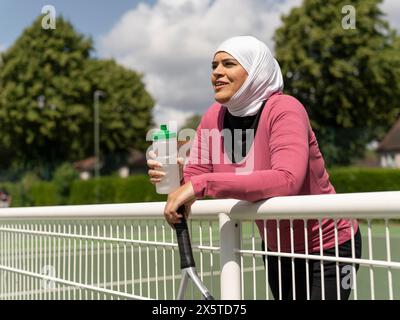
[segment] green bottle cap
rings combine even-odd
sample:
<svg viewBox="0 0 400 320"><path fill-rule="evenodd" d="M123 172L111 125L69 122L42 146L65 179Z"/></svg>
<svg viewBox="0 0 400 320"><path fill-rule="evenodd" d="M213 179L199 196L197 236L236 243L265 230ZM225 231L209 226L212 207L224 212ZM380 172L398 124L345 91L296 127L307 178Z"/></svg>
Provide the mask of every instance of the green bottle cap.
<svg viewBox="0 0 400 320"><path fill-rule="evenodd" d="M176 133L168 130L167 125L163 124L160 126L160 130L157 131L153 133L152 138L153 141L164 140L177 137L176 136Z"/></svg>

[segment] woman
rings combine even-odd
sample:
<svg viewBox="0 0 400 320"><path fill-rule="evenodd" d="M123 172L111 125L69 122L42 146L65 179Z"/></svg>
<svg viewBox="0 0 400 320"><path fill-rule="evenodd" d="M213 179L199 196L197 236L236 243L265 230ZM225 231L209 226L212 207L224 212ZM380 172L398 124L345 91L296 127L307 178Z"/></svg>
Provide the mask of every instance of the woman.
<svg viewBox="0 0 400 320"><path fill-rule="evenodd" d="M189 207L195 200L210 196L216 198L232 198L250 201L257 201L277 196L307 195L316 194L332 194L336 192L330 182L318 144L309 122L308 116L302 104L292 96L283 94L283 81L280 67L265 44L253 37L245 36L231 38L222 43L214 53L211 78L216 102L205 113L197 130L197 134L191 149L188 163L184 167L184 180L180 188L169 194L164 214L169 224L173 225L179 221L178 207L183 204ZM337 220L339 252L340 257L351 257L351 224L353 224L355 235L356 258L361 256L361 238L357 221ZM322 299L320 261L309 259L309 299ZM337 299L336 262L324 262L324 299ZM281 299L292 299L292 270L290 258L281 258ZM323 255L335 255L334 220L321 220ZM307 299L305 259L295 259L296 299ZM315 220L309 220L307 224L309 253L320 254L319 223ZM275 299L280 298L278 276L278 257L268 256L269 283ZM304 223L300 220L294 220L294 252L305 253ZM282 220L279 225L280 235L280 251L291 252L290 233L290 221ZM277 222L270 219L267 223L267 251L277 251ZM348 299L351 289L345 278L352 269L340 263L340 299ZM156 183L162 179L162 173L156 169L160 165L152 160L148 160L150 182ZM215 129L222 133L220 139L214 140L208 133ZM256 221L262 238L264 238L264 221ZM246 132L255 133L249 141ZM222 164L220 159L229 159ZM215 152L215 147L219 147L219 151ZM240 136L234 135L239 130Z"/></svg>

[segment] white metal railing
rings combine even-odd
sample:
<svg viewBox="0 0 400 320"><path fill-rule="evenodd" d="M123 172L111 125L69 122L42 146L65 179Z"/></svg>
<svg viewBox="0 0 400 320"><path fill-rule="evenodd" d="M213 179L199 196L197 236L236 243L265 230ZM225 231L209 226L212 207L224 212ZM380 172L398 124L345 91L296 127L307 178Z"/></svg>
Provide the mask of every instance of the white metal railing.
<svg viewBox="0 0 400 320"><path fill-rule="evenodd" d="M254 203L229 199L197 201L193 206L190 224L193 246L198 270L201 278L218 299L272 299L268 285L268 273L260 257L267 256L291 259L293 269L295 259L304 259L308 269L310 261L334 261L337 267L340 262L353 266L360 265L360 270L353 283L352 299L400 299L400 256L397 247L400 243L400 228L395 219L400 219L400 191L327 195L280 197ZM179 260L174 232L163 220L164 202L147 203L44 207L0 209L0 299L175 299L180 279ZM336 256L331 256L312 254L306 253L284 252L276 252L261 250L259 236L255 233L254 220L289 220L291 241L293 249L293 220L316 220L328 219L363 219L363 256L359 259L355 258L353 241L353 258L338 257L337 229L335 224ZM188 298L199 298L198 294L193 290ZM306 226L304 243L308 243ZM264 236L268 232L264 226Z"/></svg>

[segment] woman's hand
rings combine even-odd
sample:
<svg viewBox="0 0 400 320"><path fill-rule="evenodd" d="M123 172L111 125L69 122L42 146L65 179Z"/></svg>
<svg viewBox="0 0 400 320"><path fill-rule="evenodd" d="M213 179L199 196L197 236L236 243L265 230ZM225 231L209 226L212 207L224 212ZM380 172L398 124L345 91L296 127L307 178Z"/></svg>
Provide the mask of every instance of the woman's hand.
<svg viewBox="0 0 400 320"><path fill-rule="evenodd" d="M196 201L194 190L191 182L189 181L173 192L169 194L166 205L164 211L164 215L167 221L172 228L174 228L174 224L179 223L182 215L177 212L178 208L182 205L185 205L185 214L186 218L188 217L190 210L191 205Z"/></svg>
<svg viewBox="0 0 400 320"><path fill-rule="evenodd" d="M155 184L162 181L162 180L165 176L165 172L161 170L162 166L163 165L159 162L154 159L156 159L156 155L154 151L150 151L149 154L150 159L146 161L149 168L148 174L150 178L150 183ZM184 158L177 158L177 162L179 166L180 178L182 180L183 172Z"/></svg>
<svg viewBox="0 0 400 320"><path fill-rule="evenodd" d="M194 191L191 182L187 183L168 195L168 199L165 207L164 214L167 221L172 228L174 228L174 224L180 222L181 215L177 213L178 208L183 204L185 207L185 216L188 217L190 213L191 206L195 201ZM148 174L150 178L150 183L155 184L162 181L166 174L162 170L162 164L156 160L156 155L154 151L150 151L149 154L150 159L146 161L149 168ZM184 158L177 158L177 162L179 166L180 178L181 180L183 176Z"/></svg>

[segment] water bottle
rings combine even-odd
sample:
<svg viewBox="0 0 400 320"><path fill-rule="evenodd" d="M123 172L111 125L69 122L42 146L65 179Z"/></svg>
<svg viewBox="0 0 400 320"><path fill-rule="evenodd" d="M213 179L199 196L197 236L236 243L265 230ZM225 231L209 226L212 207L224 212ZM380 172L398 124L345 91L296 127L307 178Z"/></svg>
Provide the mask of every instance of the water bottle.
<svg viewBox="0 0 400 320"><path fill-rule="evenodd" d="M162 124L159 131L154 132L152 137L153 143L153 150L157 155L155 160L161 163L162 167L156 170L162 171L166 174L160 182L156 183L156 192L159 194L168 194L176 190L180 185L179 166L177 162L177 140L176 133L168 130L167 125Z"/></svg>

